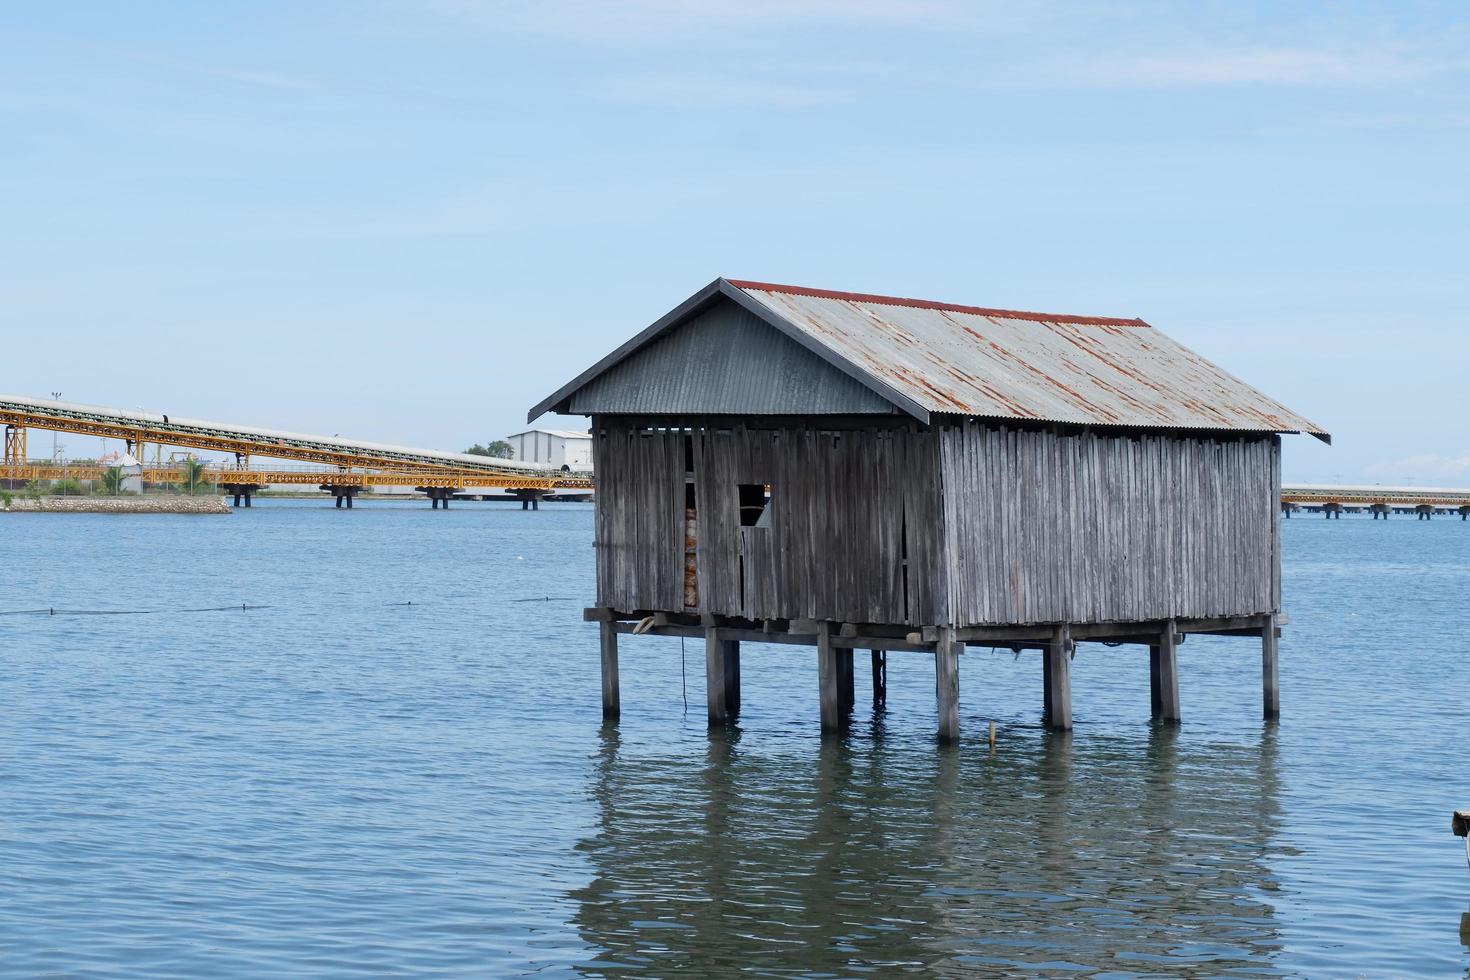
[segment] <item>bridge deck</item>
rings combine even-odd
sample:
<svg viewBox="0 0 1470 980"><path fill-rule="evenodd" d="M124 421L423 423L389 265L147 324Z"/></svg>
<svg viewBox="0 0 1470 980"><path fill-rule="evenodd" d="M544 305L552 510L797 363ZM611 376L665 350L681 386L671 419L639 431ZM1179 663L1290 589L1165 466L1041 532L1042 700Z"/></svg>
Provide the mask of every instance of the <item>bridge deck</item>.
<svg viewBox="0 0 1470 980"><path fill-rule="evenodd" d="M164 445L234 454L240 466L228 471L230 482L256 486L271 483L321 483L346 486L393 485L448 487L478 486L533 489L590 488L590 473L567 473L544 464L274 430L142 412L0 394L0 425L6 426L4 463L11 468L34 466L26 460L24 432L31 428L125 440L133 454L141 458L143 445ZM314 473L276 469L251 469L252 456L324 464L337 468ZM57 478L16 475L5 479Z"/></svg>
<svg viewBox="0 0 1470 980"><path fill-rule="evenodd" d="M1470 507L1470 489L1459 488L1305 484L1288 484L1282 486L1282 501L1286 504L1364 506L1380 505L1392 507L1413 507L1424 506L1450 508Z"/></svg>

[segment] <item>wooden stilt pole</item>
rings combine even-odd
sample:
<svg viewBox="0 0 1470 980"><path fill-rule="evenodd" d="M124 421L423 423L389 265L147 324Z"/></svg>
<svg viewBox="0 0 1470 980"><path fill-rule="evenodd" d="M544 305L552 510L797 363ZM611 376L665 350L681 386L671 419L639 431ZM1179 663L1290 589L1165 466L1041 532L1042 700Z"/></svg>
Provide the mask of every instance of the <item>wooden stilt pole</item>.
<svg viewBox="0 0 1470 980"><path fill-rule="evenodd" d="M1043 677L1043 726L1049 726L1052 713L1052 697L1053 693L1052 670L1052 661L1044 647L1042 653Z"/></svg>
<svg viewBox="0 0 1470 980"><path fill-rule="evenodd" d="M959 717L959 698L958 655L963 645L955 638L953 628L944 628L939 631L939 638L935 650L937 707L938 711L938 738L941 743L957 742L960 734Z"/></svg>
<svg viewBox="0 0 1470 980"><path fill-rule="evenodd" d="M1279 717L1280 711L1279 681L1279 657L1276 616L1270 615L1262 633L1263 716L1267 719L1275 719Z"/></svg>
<svg viewBox="0 0 1470 980"><path fill-rule="evenodd" d="M1161 670L1161 662L1160 649L1157 644L1150 644L1149 649L1150 699L1151 717L1156 718L1160 717L1162 713Z"/></svg>
<svg viewBox="0 0 1470 980"><path fill-rule="evenodd" d="M830 624L823 622L818 625L817 643L821 728L824 733L834 733L841 731L841 698L839 689L837 657L830 630Z"/></svg>
<svg viewBox="0 0 1470 980"><path fill-rule="evenodd" d="M741 703L740 658L740 640L721 640L721 656L724 672L724 694L727 716L733 718L739 714Z"/></svg>
<svg viewBox="0 0 1470 980"><path fill-rule="evenodd" d="M855 703L854 650L850 648L837 647L835 652L837 660L840 707L845 722L849 717Z"/></svg>
<svg viewBox="0 0 1470 980"><path fill-rule="evenodd" d="M1066 731L1072 728L1069 663L1072 644L1068 627L1060 624L1055 629L1044 653L1046 660L1045 681L1048 692L1047 702L1049 706L1046 722L1049 729L1057 731Z"/></svg>
<svg viewBox="0 0 1470 980"><path fill-rule="evenodd" d="M886 652L881 650L872 650L871 655L871 661L873 688L873 707L878 708L886 707Z"/></svg>
<svg viewBox="0 0 1470 980"><path fill-rule="evenodd" d="M618 661L618 646L617 635L612 622L602 622L600 628L602 698L604 719L616 719L620 714L620 695Z"/></svg>
<svg viewBox="0 0 1470 980"><path fill-rule="evenodd" d="M718 629L709 626L706 630L706 679L708 720L711 725L724 724L728 719L728 707L725 684L726 678L723 643Z"/></svg>
<svg viewBox="0 0 1470 980"><path fill-rule="evenodd" d="M1159 649L1160 719L1166 723L1177 723L1181 717L1178 678L1178 663L1177 656L1178 642L1177 627L1175 621L1171 619L1166 624L1160 638Z"/></svg>

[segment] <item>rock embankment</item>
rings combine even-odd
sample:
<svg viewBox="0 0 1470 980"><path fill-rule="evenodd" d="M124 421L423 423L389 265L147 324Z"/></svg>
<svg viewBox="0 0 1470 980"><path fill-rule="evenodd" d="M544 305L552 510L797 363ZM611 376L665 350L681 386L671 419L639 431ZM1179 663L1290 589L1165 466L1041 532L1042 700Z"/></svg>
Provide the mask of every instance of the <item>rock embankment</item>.
<svg viewBox="0 0 1470 980"><path fill-rule="evenodd" d="M7 502L0 498L0 512L17 513L99 513L122 514L228 514L231 510L222 496L208 495L204 496L110 497L43 497L39 499L13 497Z"/></svg>

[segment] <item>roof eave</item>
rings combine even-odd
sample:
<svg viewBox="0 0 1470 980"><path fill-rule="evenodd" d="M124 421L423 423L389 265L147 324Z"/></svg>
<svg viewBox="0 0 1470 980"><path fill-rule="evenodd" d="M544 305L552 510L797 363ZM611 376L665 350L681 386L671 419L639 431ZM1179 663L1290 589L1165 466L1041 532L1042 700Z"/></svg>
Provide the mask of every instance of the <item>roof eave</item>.
<svg viewBox="0 0 1470 980"><path fill-rule="evenodd" d="M567 415L571 396L600 374L699 310L722 293L723 279L716 279L701 289L635 336L605 356L530 410L527 417L528 425L549 411Z"/></svg>
<svg viewBox="0 0 1470 980"><path fill-rule="evenodd" d="M548 412L569 414L570 399L576 392L605 371L692 316L720 297L728 298L843 373L853 378L904 413L927 425L931 416L928 409L840 356L722 277L714 280L635 336L611 352L531 409L527 416L528 425Z"/></svg>

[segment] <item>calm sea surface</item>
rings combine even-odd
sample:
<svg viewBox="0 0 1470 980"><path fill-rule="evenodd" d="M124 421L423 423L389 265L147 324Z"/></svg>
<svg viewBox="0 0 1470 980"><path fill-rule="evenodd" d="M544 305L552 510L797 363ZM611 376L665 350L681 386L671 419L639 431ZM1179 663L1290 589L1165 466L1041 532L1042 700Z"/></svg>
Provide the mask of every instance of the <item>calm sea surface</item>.
<svg viewBox="0 0 1470 980"><path fill-rule="evenodd" d="M1146 650L1082 645L1073 666L1074 734L1042 733L1040 658L972 649L961 660L962 719L970 739L955 751L935 747L932 657L891 654L888 712L874 715L861 654L855 729L842 743L818 738L815 654L804 648L746 646L740 728L710 736L704 719L702 645L688 644L686 713L678 640L624 639L622 725L601 727L596 632L579 618L592 593L591 509L584 505L509 506L366 503L349 512L297 501L266 503L228 517L0 515L0 612L55 607L57 615L0 615L0 971L8 975L715 975L1006 974L1465 975L1470 964L1470 872L1448 816L1470 800L1465 747L1470 523L1297 518L1286 523L1281 724L1261 723L1258 641L1192 638L1181 649L1182 728L1150 727ZM982 735L992 718L1000 728L993 755Z"/></svg>

